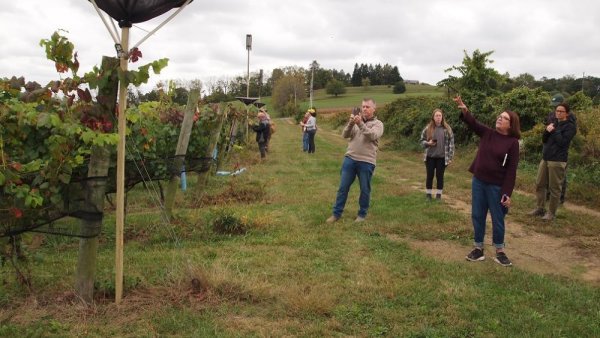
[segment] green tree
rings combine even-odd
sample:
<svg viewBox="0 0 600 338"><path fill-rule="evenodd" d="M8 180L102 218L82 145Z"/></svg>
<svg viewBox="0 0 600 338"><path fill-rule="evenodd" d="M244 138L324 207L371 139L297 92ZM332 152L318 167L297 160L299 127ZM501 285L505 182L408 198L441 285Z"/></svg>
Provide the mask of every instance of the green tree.
<svg viewBox="0 0 600 338"><path fill-rule="evenodd" d="M464 57L461 66L453 66L444 71L449 72L457 71L459 76L450 75L449 77L438 82L437 86L444 86L453 89L459 93L472 111L485 113L490 111L491 107L485 105L486 99L500 94L499 87L507 80L493 68L487 66L494 62L489 58L493 51L485 52L480 52L477 48L470 57L465 50Z"/></svg>
<svg viewBox="0 0 600 338"><path fill-rule="evenodd" d="M523 73L513 79L515 84L515 86L525 86L529 88L533 88L536 84L536 82L534 76L528 73Z"/></svg>
<svg viewBox="0 0 600 338"><path fill-rule="evenodd" d="M520 86L500 96L494 97L489 99L489 103L493 108L486 122L493 123L499 113L505 110L509 110L517 112L520 120L521 130L525 131L529 130L539 123L543 123L547 115L552 109L550 103L550 95L540 88L531 89L524 86Z"/></svg>
<svg viewBox="0 0 600 338"><path fill-rule="evenodd" d="M361 86L362 86L364 90L368 90L371 83L370 79L367 77L366 77L361 80Z"/></svg>
<svg viewBox="0 0 600 338"><path fill-rule="evenodd" d="M403 80L399 80L401 81L396 82L393 88L393 93L396 94L400 94L406 92L406 88L405 84Z"/></svg>
<svg viewBox="0 0 600 338"><path fill-rule="evenodd" d="M340 81L335 79L332 79L327 83L326 88L326 92L327 94L336 96L336 97L341 94L345 94L346 92L346 88L343 82Z"/></svg>
<svg viewBox="0 0 600 338"><path fill-rule="evenodd" d="M306 92L304 74L291 72L288 74L284 75L275 82L274 85L272 99L272 103L275 109L279 110L286 116L293 116L300 102L306 99Z"/></svg>
<svg viewBox="0 0 600 338"><path fill-rule="evenodd" d="M586 95L585 95L583 91L579 91L574 94L570 96L566 99L566 102L569 106L571 110L575 112L582 111L588 111L592 109L593 103L592 99Z"/></svg>

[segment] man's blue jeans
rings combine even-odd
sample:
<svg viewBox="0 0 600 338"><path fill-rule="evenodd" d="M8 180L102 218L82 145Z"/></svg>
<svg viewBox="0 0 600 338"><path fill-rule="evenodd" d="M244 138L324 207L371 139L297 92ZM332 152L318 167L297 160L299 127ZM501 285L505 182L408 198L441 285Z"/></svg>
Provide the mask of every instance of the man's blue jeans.
<svg viewBox="0 0 600 338"><path fill-rule="evenodd" d="M336 201L333 207L333 215L339 218L342 214L347 200L349 190L355 179L358 175L360 186L359 207L358 216L366 217L369 206L371 187L371 179L375 169L375 165L371 163L353 160L349 157L345 157L342 165L340 185L337 194Z"/></svg>
<svg viewBox="0 0 600 338"><path fill-rule="evenodd" d="M501 187L496 185L486 183L474 177L472 178L472 219L474 230L474 246L483 248L486 225L486 220L488 209L491 215L493 231L493 245L497 248L504 248L505 223L504 221L505 211L500 203L501 199Z"/></svg>

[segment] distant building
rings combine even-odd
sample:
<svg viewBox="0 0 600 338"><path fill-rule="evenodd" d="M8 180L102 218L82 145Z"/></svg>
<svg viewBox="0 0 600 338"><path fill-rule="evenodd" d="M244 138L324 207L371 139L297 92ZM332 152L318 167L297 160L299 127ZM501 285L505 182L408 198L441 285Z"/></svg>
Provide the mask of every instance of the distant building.
<svg viewBox="0 0 600 338"><path fill-rule="evenodd" d="M404 80L405 84L413 84L418 85L420 82L417 80Z"/></svg>

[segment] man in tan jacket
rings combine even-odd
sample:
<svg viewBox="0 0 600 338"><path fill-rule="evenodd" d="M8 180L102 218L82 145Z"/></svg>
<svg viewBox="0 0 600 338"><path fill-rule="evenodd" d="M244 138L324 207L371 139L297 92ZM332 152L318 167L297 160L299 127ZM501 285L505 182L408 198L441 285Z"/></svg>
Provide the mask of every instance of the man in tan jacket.
<svg viewBox="0 0 600 338"><path fill-rule="evenodd" d="M332 223L340 219L344 209L350 187L354 181L358 176L360 186L359 209L355 222L360 222L364 221L369 207L371 188L371 180L376 164L376 159L378 148L378 143L384 131L383 123L374 116L376 108L376 102L371 98L365 98L362 102L362 107L360 111L352 114L341 135L349 140L348 146L341 169L341 180L332 214L325 222Z"/></svg>

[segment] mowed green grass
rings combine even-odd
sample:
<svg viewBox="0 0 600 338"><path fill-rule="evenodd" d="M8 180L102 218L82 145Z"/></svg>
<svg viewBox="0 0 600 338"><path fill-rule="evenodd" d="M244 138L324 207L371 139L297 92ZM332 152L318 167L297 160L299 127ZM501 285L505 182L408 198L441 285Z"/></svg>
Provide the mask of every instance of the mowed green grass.
<svg viewBox="0 0 600 338"><path fill-rule="evenodd" d="M416 85L408 83L406 92L401 94L394 94L392 91L392 86L382 86L356 87L347 87L347 93L338 96L328 95L324 89L314 90L313 105L319 110L323 109L350 108L360 105L362 99L366 97L370 97L374 99L380 107L397 99L402 97L417 96L441 96L445 94L444 88L423 84ZM309 108L309 101L308 99L299 103L301 112ZM266 106L272 110L271 97L265 97L260 100L268 105Z"/></svg>
<svg viewBox="0 0 600 338"><path fill-rule="evenodd" d="M380 107L401 97L429 95L442 95L445 93L443 88L427 85L417 85L409 84L405 93L395 95L392 91L392 86L382 86L356 87L346 87L347 91L344 95L334 96L326 94L325 89L316 90L313 101L313 105L318 109L343 108L358 106L363 98L368 97L373 98ZM305 102L306 107L302 106L300 108L308 108L308 102Z"/></svg>
<svg viewBox="0 0 600 338"><path fill-rule="evenodd" d="M178 194L174 224L165 224L146 190L139 186L129 196L125 250L125 297L120 305L113 304L114 218L108 214L99 252L97 285L99 297L95 306L84 308L72 294L73 276L77 257L77 239L47 236L39 248L30 248L31 289L17 286L11 268L3 265L0 292L0 336L181 336L235 337L272 336L329 337L333 336L446 337L600 337L600 287L572 278L533 274L520 268L516 256L514 268L503 268L489 259L479 263L426 255L411 247L411 242L421 240L448 241L468 248L471 234L470 217L442 203L427 203L419 189L424 173L420 155L394 152L383 145L373 181L372 205L366 223L357 224L352 221L357 211L358 186L352 186L343 218L335 224L326 224L339 182L339 170L347 142L323 123L316 137L316 154L302 153L300 128L280 119L266 163L258 163L256 145L231 157L248 170L236 177L213 177L208 187L197 186L192 174L187 192ZM231 214L249 229L245 235L221 235L213 232L211 225L222 211ZM468 172L462 170L448 173L448 190L461 194L468 190ZM255 201L220 204L224 196L243 196L260 195ZM33 246L32 235L25 242Z"/></svg>

